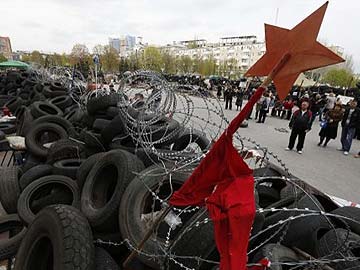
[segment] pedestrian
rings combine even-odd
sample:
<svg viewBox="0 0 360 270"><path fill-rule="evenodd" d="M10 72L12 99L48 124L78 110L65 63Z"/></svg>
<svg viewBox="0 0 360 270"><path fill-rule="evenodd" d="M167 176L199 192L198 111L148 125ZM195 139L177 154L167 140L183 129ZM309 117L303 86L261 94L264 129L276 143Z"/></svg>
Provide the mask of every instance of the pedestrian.
<svg viewBox="0 0 360 270"><path fill-rule="evenodd" d="M314 121L316 117L320 112L322 105L322 101L321 96L320 94L316 94L315 96L316 97L311 99L311 106L312 118L312 122Z"/></svg>
<svg viewBox="0 0 360 270"><path fill-rule="evenodd" d="M303 148L306 135L306 133L310 131L311 129L311 124L312 114L310 110L309 109L309 102L305 101L304 100L301 104L301 108L298 110L294 112L290 121L289 126L292 131L289 140L288 148L284 149L288 151L292 150L295 144L296 139L298 136L298 141L296 149L299 154L302 154L302 150Z"/></svg>
<svg viewBox="0 0 360 270"><path fill-rule="evenodd" d="M260 96L262 97L256 102L255 107L255 120L258 120L260 114L261 106L262 108L262 103L264 99L264 96Z"/></svg>
<svg viewBox="0 0 360 270"><path fill-rule="evenodd" d="M226 89L224 93L225 103L225 109L233 110L232 109L232 103L233 93L234 95L232 88L229 86L231 85L227 85Z"/></svg>
<svg viewBox="0 0 360 270"><path fill-rule="evenodd" d="M269 96L269 92L265 92L263 97L260 109L259 118L257 123L264 123L268 112L269 112L269 108L271 100Z"/></svg>
<svg viewBox="0 0 360 270"><path fill-rule="evenodd" d="M323 123L323 125L319 133L320 139L320 143L319 141L318 146L321 146L323 143L323 147L326 147L328 143L331 139L336 139L337 136L338 124L342 121L344 113L343 114L342 106L338 104L336 104L334 108L326 113L325 117L325 121L321 123Z"/></svg>
<svg viewBox="0 0 360 270"><path fill-rule="evenodd" d="M243 103L243 98L244 94L243 90L239 89L238 90L236 93L236 100L235 104L237 107L236 111L237 109L237 112L240 108L240 111Z"/></svg>
<svg viewBox="0 0 360 270"><path fill-rule="evenodd" d="M356 158L360 158L360 150L359 153L353 156Z"/></svg>
<svg viewBox="0 0 360 270"><path fill-rule="evenodd" d="M325 113L330 110L334 108L336 102L336 98L334 93L333 92L332 90L329 95L326 98L326 103L325 107L324 112Z"/></svg>
<svg viewBox="0 0 360 270"><path fill-rule="evenodd" d="M217 98L220 100L222 93L222 88L220 84L217 86Z"/></svg>
<svg viewBox="0 0 360 270"><path fill-rule="evenodd" d="M248 90L248 95L247 93L248 97L248 100L250 100L251 96L255 93L256 89L253 88ZM252 107L247 117L247 121L248 120L252 119L251 114L252 116L253 108L254 107Z"/></svg>
<svg viewBox="0 0 360 270"><path fill-rule="evenodd" d="M356 129L360 127L360 110L357 106L357 101L354 99L349 102L349 107L345 110L343 119L341 125L342 125L342 129L341 140L342 147L337 150L343 151L344 155L348 155L352 144L352 141L355 135Z"/></svg>
<svg viewBox="0 0 360 270"><path fill-rule="evenodd" d="M283 104L279 99L277 96L274 102L274 105L271 111L271 116L276 117L276 116L280 117L283 109Z"/></svg>
<svg viewBox="0 0 360 270"><path fill-rule="evenodd" d="M286 114L286 119L289 121L292 115L292 110L294 106L294 103L291 97L288 97L288 99L287 97L283 103L283 108L281 116L281 118L282 120L285 116Z"/></svg>

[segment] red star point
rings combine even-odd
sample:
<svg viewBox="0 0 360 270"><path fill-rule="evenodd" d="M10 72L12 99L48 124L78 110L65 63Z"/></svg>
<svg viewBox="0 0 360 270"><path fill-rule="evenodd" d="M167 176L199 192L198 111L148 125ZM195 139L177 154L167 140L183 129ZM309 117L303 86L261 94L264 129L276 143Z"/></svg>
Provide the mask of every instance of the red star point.
<svg viewBox="0 0 360 270"><path fill-rule="evenodd" d="M325 4L297 25L291 30L271 25L265 24L266 47L267 51L247 72L244 76L265 76L269 74L273 68L286 53L290 54L290 58L286 64L276 75L273 79L278 95L281 100L285 99L288 93L301 72L342 62L345 60L318 42L316 40L328 5L328 1Z"/></svg>

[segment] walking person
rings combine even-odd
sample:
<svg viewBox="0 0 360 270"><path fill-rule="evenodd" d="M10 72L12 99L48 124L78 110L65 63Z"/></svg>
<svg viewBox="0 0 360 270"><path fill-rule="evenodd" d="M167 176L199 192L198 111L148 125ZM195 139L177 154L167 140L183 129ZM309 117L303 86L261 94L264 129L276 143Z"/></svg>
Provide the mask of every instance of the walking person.
<svg viewBox="0 0 360 270"><path fill-rule="evenodd" d="M232 110L232 103L233 93L234 95L232 88L228 85L226 88L225 93L224 91L225 105L225 109L227 109Z"/></svg>
<svg viewBox="0 0 360 270"><path fill-rule="evenodd" d="M236 100L235 104L237 107L236 111L237 109L237 112L240 108L240 111L243 103L243 100L244 94L243 90L239 89L238 90L236 93Z"/></svg>
<svg viewBox="0 0 360 270"><path fill-rule="evenodd" d="M323 147L326 147L328 143L331 139L336 139L337 136L338 124L342 121L344 113L343 112L342 107L340 104L336 104L334 108L326 113L325 117L325 121L319 133L320 139L320 143L319 141L318 146L321 146L323 143Z"/></svg>
<svg viewBox="0 0 360 270"><path fill-rule="evenodd" d="M316 94L315 98L311 100L311 105L312 117L312 121L313 123L317 115L319 115L320 112L323 105L323 101L320 94Z"/></svg>
<svg viewBox="0 0 360 270"><path fill-rule="evenodd" d="M220 100L222 93L222 88L220 84L217 86L217 98Z"/></svg>
<svg viewBox="0 0 360 270"><path fill-rule="evenodd" d="M256 89L252 88L253 89L249 89L247 95L248 96L247 99L250 100L251 96L255 93ZM253 108L254 107L252 107L246 119L248 120L252 119L251 114L252 116Z"/></svg>
<svg viewBox="0 0 360 270"><path fill-rule="evenodd" d="M262 103L264 99L264 96L260 96L262 97L256 102L255 107L255 120L258 120L260 114L261 106L262 108Z"/></svg>
<svg viewBox="0 0 360 270"><path fill-rule="evenodd" d="M283 109L281 114L281 118L282 120L285 116L286 114L286 119L289 120L291 119L292 114L292 110L294 106L294 103L291 97L287 97L283 103Z"/></svg>
<svg viewBox="0 0 360 270"><path fill-rule="evenodd" d="M257 123L264 123L268 112L269 112L269 109L271 100L268 92L265 92L263 97L262 100L261 106L260 108L259 119Z"/></svg>
<svg viewBox="0 0 360 270"><path fill-rule="evenodd" d="M343 119L341 125L342 125L342 129L341 140L342 147L337 150L343 151L344 155L348 155L352 144L352 141L355 135L356 129L360 127L360 111L358 107L357 109L357 101L354 99L349 102L349 107L345 110Z"/></svg>
<svg viewBox="0 0 360 270"><path fill-rule="evenodd" d="M323 112L325 113L330 110L334 108L336 102L336 98L334 93L333 92L332 90L329 95L326 97L326 101L325 108Z"/></svg>
<svg viewBox="0 0 360 270"><path fill-rule="evenodd" d="M296 149L299 154L302 154L302 150L304 146L305 136L306 138L306 133L310 131L311 129L311 124L312 114L310 110L309 109L309 102L305 101L304 100L301 104L301 108L298 110L294 112L290 121L289 126L292 131L289 139L289 143L287 148L284 150L288 151L292 150L295 144L296 138L298 138L298 141Z"/></svg>
<svg viewBox="0 0 360 270"><path fill-rule="evenodd" d="M359 153L353 156L356 158L360 158L360 150Z"/></svg>

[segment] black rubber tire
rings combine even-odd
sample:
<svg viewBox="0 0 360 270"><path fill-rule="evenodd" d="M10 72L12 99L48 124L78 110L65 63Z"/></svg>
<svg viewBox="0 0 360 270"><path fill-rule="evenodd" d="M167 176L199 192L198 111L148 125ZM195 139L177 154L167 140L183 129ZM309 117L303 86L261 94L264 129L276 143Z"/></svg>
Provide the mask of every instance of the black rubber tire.
<svg viewBox="0 0 360 270"><path fill-rule="evenodd" d="M149 190L156 191L164 173L164 168L156 165L154 165L142 171L140 175L134 178L125 191L122 197L119 212L119 219L120 231L124 239L128 239L132 245L137 246L141 241L146 233L146 227L144 223L141 219L142 214L146 214L151 213L151 209L153 198ZM145 244L143 249L145 253L154 254L158 254L159 250L159 241L165 243L165 236L163 235L156 238L152 235ZM176 171L171 175L173 190L174 191L178 190L188 178L190 173ZM158 195L163 199L167 198L171 191L168 178L165 178L162 186L164 190ZM139 254L139 259L146 264L156 269L159 267L157 263L145 256ZM161 222L160 227L162 231L168 231L169 227L165 222ZM159 205L156 205L155 212L161 209ZM173 231L171 236L176 236L177 233ZM165 165L170 167L173 165Z"/></svg>
<svg viewBox="0 0 360 270"><path fill-rule="evenodd" d="M25 154L24 158L25 160L21 168L22 173L24 173L26 172L33 167L37 166L37 165L45 163L45 160L42 158L35 156L28 152L28 153Z"/></svg>
<svg viewBox="0 0 360 270"><path fill-rule="evenodd" d="M38 139L41 134L49 131L55 134L58 138L58 140L68 138L68 134L67 131L60 126L55 124L49 123L41 123L31 128L25 138L25 143L28 150L28 151L37 156L44 158L46 158L48 153L48 149L44 147Z"/></svg>
<svg viewBox="0 0 360 270"><path fill-rule="evenodd" d="M62 83L60 82L58 82L54 81L56 82L51 82L50 87L51 90L56 91L66 91L66 89Z"/></svg>
<svg viewBox="0 0 360 270"><path fill-rule="evenodd" d="M111 232L118 230L118 212L120 201L125 190L134 177L136 172L140 172L144 169L144 165L142 163L136 156L121 150L114 150L106 153L94 166L89 173L82 190L81 199L81 210L86 216L93 227L99 231Z"/></svg>
<svg viewBox="0 0 360 270"><path fill-rule="evenodd" d="M75 180L79 168L84 160L82 159L64 159L62 160L56 161L53 165L53 170L54 174L66 176L71 178Z"/></svg>
<svg viewBox="0 0 360 270"><path fill-rule="evenodd" d="M122 136L124 136L129 133L128 132L126 126L126 124L122 117L119 115L118 115L102 130L101 135L104 142L104 143L109 144L113 139L114 138L119 135Z"/></svg>
<svg viewBox="0 0 360 270"><path fill-rule="evenodd" d="M23 101L20 97L14 97L4 104L4 107L6 107L11 111L9 112L15 113L16 109L18 109L21 105L22 107Z"/></svg>
<svg viewBox="0 0 360 270"><path fill-rule="evenodd" d="M74 127L71 122L65 119L64 117L60 116L51 115L47 115L38 118L33 121L32 125L36 125L42 123L49 123L56 124L60 126L67 131L70 135L74 135Z"/></svg>
<svg viewBox="0 0 360 270"><path fill-rule="evenodd" d="M106 250L100 247L96 247L95 250L95 256L96 270L120 270L120 267Z"/></svg>
<svg viewBox="0 0 360 270"><path fill-rule="evenodd" d="M113 93L111 94L102 96L94 97L93 97L88 100L87 107L88 113L92 115L96 113L96 112L100 110L104 110L111 106L116 106L117 104L120 100L119 96L117 93Z"/></svg>
<svg viewBox="0 0 360 270"><path fill-rule="evenodd" d="M112 107L108 107L106 111L106 114L113 119L114 118L119 115L121 111L120 108L111 106Z"/></svg>
<svg viewBox="0 0 360 270"><path fill-rule="evenodd" d="M273 176L282 176L281 172L280 172L273 168L269 166L264 167L255 169L254 170L254 174L253 172L254 177L258 177Z"/></svg>
<svg viewBox="0 0 360 270"><path fill-rule="evenodd" d="M183 133L181 133L174 143L172 147L172 150L179 151L185 150L187 146L192 143L196 143L202 151L206 150L210 145L210 142L206 135L201 133L200 131L186 129Z"/></svg>
<svg viewBox="0 0 360 270"><path fill-rule="evenodd" d="M180 127L180 123L173 119L164 118L164 119L155 124L147 126L145 129L146 134L142 135L144 139L149 140L149 139L153 142L158 146L170 145L171 144L175 142L179 134L182 130Z"/></svg>
<svg viewBox="0 0 360 270"><path fill-rule="evenodd" d="M37 213L33 211L33 205L34 201L38 200L48 195L58 192L65 192L68 194L72 193L72 200L68 201L62 200L55 203L58 204L64 204L71 205L76 208L79 208L80 202L80 198L78 189L76 183L71 179L67 177L59 175L51 175L49 176L45 176L34 181L25 188L21 194L18 201L18 213L20 217L26 224L30 224L34 220ZM57 197L60 199L62 197Z"/></svg>
<svg viewBox="0 0 360 270"><path fill-rule="evenodd" d="M360 252L358 247L360 242L360 236L347 230L339 228L328 232L320 239L318 246L317 254L319 258L326 256L326 259L334 260L337 259L342 259L345 257L360 257ZM354 261L342 261L335 263L331 263L330 266L337 270L344 269L360 269L360 262L357 260Z"/></svg>
<svg viewBox="0 0 360 270"><path fill-rule="evenodd" d="M39 213L34 221L30 226L27 233L20 246L15 263L15 270L30 270L34 269L43 270L47 269L60 270L95 270L95 254L91 229L86 218L82 215L80 211L72 207L63 205L55 205L57 206L47 207Z"/></svg>
<svg viewBox="0 0 360 270"><path fill-rule="evenodd" d="M47 176L52 174L53 167L51 165L45 164L40 164L38 165L33 167L28 170L20 177L19 184L21 191L23 191L29 184L38 179L42 177Z"/></svg>
<svg viewBox="0 0 360 270"><path fill-rule="evenodd" d="M169 251L172 255L179 256L190 256L199 257L212 260L209 256L215 253L218 257L214 236L214 230L213 223L210 221L206 223L203 223L204 219L209 217L207 213L203 211L199 211L199 213L195 214L187 223L182 229L182 230L174 240L171 246ZM184 258L174 258L177 262L191 269L209 269L209 265L205 262L199 262L196 260L191 260ZM178 270L185 269L171 260L165 261L165 269ZM193 228L189 231L186 231L192 223ZM198 226L193 226L197 221L201 224Z"/></svg>
<svg viewBox="0 0 360 270"><path fill-rule="evenodd" d="M336 223L337 225L345 228L347 224L351 230L353 232L359 235L360 235L360 208L349 206L345 206L334 210L329 213L333 214L338 215L355 220L356 221L354 221L347 219L343 219L339 218L333 217L332 218ZM341 222L337 222L338 220L339 219L341 220Z"/></svg>
<svg viewBox="0 0 360 270"><path fill-rule="evenodd" d="M93 154L101 152L105 152L106 150L102 142L102 138L96 134L92 132L83 130L80 134L80 137L85 144L85 149L88 156L92 155Z"/></svg>
<svg viewBox="0 0 360 270"><path fill-rule="evenodd" d="M49 86L45 86L43 89L42 93L43 93L45 97L49 98L53 98L58 96L62 96L67 94L65 90L52 90Z"/></svg>
<svg viewBox="0 0 360 270"><path fill-rule="evenodd" d="M81 159L83 155L84 150L82 145L70 139L64 139L56 142L51 145L48 151L47 162L48 164L52 164L59 160L75 158L73 159Z"/></svg>
<svg viewBox="0 0 360 270"><path fill-rule="evenodd" d="M280 195L278 191L275 188L263 185L257 185L256 188L257 191L259 196L259 203L260 207L264 208L280 200Z"/></svg>
<svg viewBox="0 0 360 270"><path fill-rule="evenodd" d="M300 246L309 252L313 252L316 244L315 240L323 229L328 229L329 225L324 217L320 216L317 218L310 216L302 217L279 224L277 223L281 220L285 220L292 216L297 216L309 213L306 210L300 211L280 211L267 213L264 224L264 228L265 228L271 225L278 224L277 226L260 235L258 239L254 240L255 243L260 242L266 239L269 239L271 244L278 241L281 235L285 233L284 238L284 243L289 243L303 246ZM295 209L293 208L303 209L308 208L309 210L324 211L324 209L314 195L307 196L304 196L292 203L293 198L282 199L287 203L276 208L285 207L289 209ZM305 239L297 236L302 235L308 237L308 241L298 242L299 239ZM281 231L276 233L281 227L287 228L286 232ZM271 209L274 205L269 206Z"/></svg>
<svg viewBox="0 0 360 270"><path fill-rule="evenodd" d="M44 101L36 101L38 102L34 102L30 107L30 110L34 118L38 118L43 116L52 115L61 116L63 113L58 107L48 102Z"/></svg>
<svg viewBox="0 0 360 270"><path fill-rule="evenodd" d="M93 124L93 130L94 130L98 132L100 132L106 128L104 127L110 126L108 125L112 122L110 120L102 119L96 119ZM114 126L113 127L114 129Z"/></svg>
<svg viewBox="0 0 360 270"><path fill-rule="evenodd" d="M0 233L9 232L9 239L4 238L0 238L0 261L11 258L15 255L26 232L26 228L16 214L0 216Z"/></svg>
<svg viewBox="0 0 360 270"><path fill-rule="evenodd" d="M16 133L16 126L15 124L3 122L4 123L0 123L0 131L4 132L6 134L11 134Z"/></svg>
<svg viewBox="0 0 360 270"><path fill-rule="evenodd" d="M73 101L71 97L68 95L63 95L65 96L60 96L50 99L50 101L49 102L57 107L63 111L68 107L72 105Z"/></svg>
<svg viewBox="0 0 360 270"><path fill-rule="evenodd" d="M82 192L82 189L88 175L91 170L98 161L102 159L102 158L105 154L105 152L100 152L102 153L99 153L92 155L85 160L83 161L78 170L77 173L76 179L78 187L80 192Z"/></svg>
<svg viewBox="0 0 360 270"><path fill-rule="evenodd" d="M287 185L287 186L283 188L280 192L280 195L281 199L287 198L288 197L295 196L299 197L304 195L304 191L294 185L290 184Z"/></svg>
<svg viewBox="0 0 360 270"><path fill-rule="evenodd" d="M21 136L25 136L28 132L29 130L32 126L34 118L33 117L29 109L27 108L24 112L23 116L18 120L17 127L17 135Z"/></svg>
<svg viewBox="0 0 360 270"><path fill-rule="evenodd" d="M297 254L292 250L287 247L283 246L279 244L267 244L255 255L252 261L254 263L258 263L261 259L266 258L272 263L267 269L272 270L282 270L283 266L278 263L285 262L293 262L295 263L301 261L301 260Z"/></svg>
<svg viewBox="0 0 360 270"><path fill-rule="evenodd" d="M17 212L17 201L19 197L20 193L20 189L18 181L19 181L20 167L0 167L0 200L3 207L7 214L12 214Z"/></svg>

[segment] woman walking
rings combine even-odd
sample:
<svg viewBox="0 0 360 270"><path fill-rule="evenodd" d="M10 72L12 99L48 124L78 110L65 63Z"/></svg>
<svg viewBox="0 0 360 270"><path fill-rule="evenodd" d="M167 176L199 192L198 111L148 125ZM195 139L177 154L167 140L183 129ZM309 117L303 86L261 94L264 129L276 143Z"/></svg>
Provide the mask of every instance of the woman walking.
<svg viewBox="0 0 360 270"><path fill-rule="evenodd" d="M336 139L337 135L338 125L340 121L342 121L344 113L343 112L342 107L340 104L336 104L334 108L328 111L325 116L325 126L322 127L319 134L320 138L320 143L319 141L318 146L321 146L323 143L323 147L326 147L328 143L331 139Z"/></svg>
<svg viewBox="0 0 360 270"><path fill-rule="evenodd" d="M236 104L237 108L236 110L238 111L240 107L240 111L243 103L243 99L244 93L240 88L236 93L236 100L235 104Z"/></svg>
<svg viewBox="0 0 360 270"><path fill-rule="evenodd" d="M265 92L264 95L261 100L262 100L261 106L260 109L259 119L257 123L264 123L268 112L269 112L270 103L271 99L270 100L269 93L267 92Z"/></svg>

